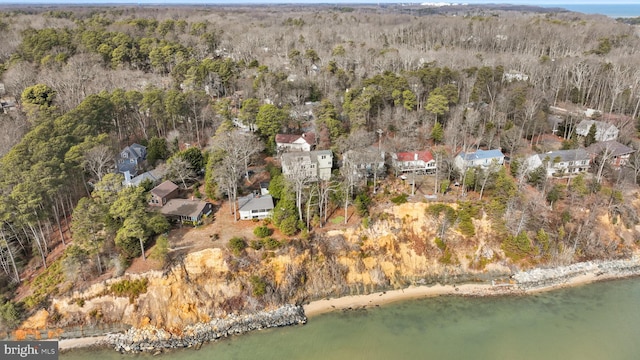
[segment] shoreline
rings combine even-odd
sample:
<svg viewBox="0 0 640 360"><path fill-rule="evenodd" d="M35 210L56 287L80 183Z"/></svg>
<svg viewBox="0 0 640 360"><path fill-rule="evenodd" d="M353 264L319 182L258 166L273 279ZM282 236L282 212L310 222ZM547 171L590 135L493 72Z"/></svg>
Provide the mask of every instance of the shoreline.
<svg viewBox="0 0 640 360"><path fill-rule="evenodd" d="M397 289L361 295L350 295L341 297L316 300L304 305L305 314L309 319L320 315L337 311L346 311L381 306L397 302L442 296L492 297L516 295L528 295L581 286L603 281L617 280L640 276L640 274L632 274L617 276L600 275L595 273L588 273L570 278L566 282L527 289L523 289L517 284L498 284L494 285L481 283L474 284L446 285L441 284L412 286L402 289Z"/></svg>
<svg viewBox="0 0 640 360"><path fill-rule="evenodd" d="M402 301L441 296L464 296L477 297L523 295L530 295L565 288L575 287L603 281L621 279L640 276L640 257L635 257L625 260L586 262L546 269L537 268L512 275L510 284L481 283L421 285L361 295L353 295L315 300L302 305L303 317L310 318L327 313L360 309L364 309ZM62 353L75 349L97 347L114 349L113 342L114 336L126 341L127 336L124 332L117 334L59 340L59 348ZM159 346L163 340L157 339L161 341L146 348L142 351L162 351L163 347ZM204 342L220 338L216 337L211 339L202 339Z"/></svg>

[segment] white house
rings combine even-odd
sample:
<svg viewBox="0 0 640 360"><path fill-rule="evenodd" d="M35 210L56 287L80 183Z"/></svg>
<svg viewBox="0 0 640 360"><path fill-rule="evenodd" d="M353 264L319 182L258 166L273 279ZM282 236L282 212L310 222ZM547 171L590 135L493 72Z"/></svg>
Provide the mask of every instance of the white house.
<svg viewBox="0 0 640 360"><path fill-rule="evenodd" d="M282 154L281 158L282 170L284 176L291 177L296 177L300 176L306 179L306 181L329 180L331 176L331 171L333 164L333 153L329 150L319 150L321 151L290 152Z"/></svg>
<svg viewBox="0 0 640 360"><path fill-rule="evenodd" d="M457 155L454 160L454 166L463 173L466 169L474 167L488 168L493 165L502 165L504 162L504 155L499 149L493 149L491 150L478 150L474 152L462 152Z"/></svg>
<svg viewBox="0 0 640 360"><path fill-rule="evenodd" d="M271 195L256 195L252 194L238 199L240 218L242 220L263 219L271 216L274 206L273 200Z"/></svg>
<svg viewBox="0 0 640 360"><path fill-rule="evenodd" d="M573 149L569 150L563 150L553 151L541 154L532 155L526 160L525 165L528 171L532 171L542 166L545 169L547 177L557 176L555 177L574 176L586 172L590 166L591 158L588 152L584 149Z"/></svg>
<svg viewBox="0 0 640 360"><path fill-rule="evenodd" d="M511 70L509 71L504 73L503 76L503 81L509 82L518 81L528 81L530 77L526 74L515 70Z"/></svg>
<svg viewBox="0 0 640 360"><path fill-rule="evenodd" d="M592 125L596 125L596 134L595 139L598 141L603 141L616 140L619 134L619 129L615 126L611 124L605 122L593 120L589 120L585 119L578 124L576 128L576 134L583 137L587 136Z"/></svg>
<svg viewBox="0 0 640 360"><path fill-rule="evenodd" d="M436 163L430 151L407 152L400 152L391 154L392 165L396 172L410 172L431 173L436 171Z"/></svg>
<svg viewBox="0 0 640 360"><path fill-rule="evenodd" d="M316 139L315 134L311 132L307 132L300 135L288 134L277 134L275 138L276 146L278 152L293 151L311 151L315 147L315 143Z"/></svg>

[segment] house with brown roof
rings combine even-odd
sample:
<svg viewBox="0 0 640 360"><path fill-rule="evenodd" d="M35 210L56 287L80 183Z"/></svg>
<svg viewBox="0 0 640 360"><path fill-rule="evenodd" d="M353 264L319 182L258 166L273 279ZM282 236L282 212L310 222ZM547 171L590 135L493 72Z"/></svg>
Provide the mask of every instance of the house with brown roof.
<svg viewBox="0 0 640 360"><path fill-rule="evenodd" d="M316 138L315 134L311 132L307 132L299 135L291 134L277 134L275 138L276 146L278 152L295 151L311 151L315 146L316 142Z"/></svg>
<svg viewBox="0 0 640 360"><path fill-rule="evenodd" d="M149 201L149 206L157 206L161 207L165 205L168 201L177 197L178 195L179 189L177 185L170 181L165 181L151 190L150 189L151 198Z"/></svg>

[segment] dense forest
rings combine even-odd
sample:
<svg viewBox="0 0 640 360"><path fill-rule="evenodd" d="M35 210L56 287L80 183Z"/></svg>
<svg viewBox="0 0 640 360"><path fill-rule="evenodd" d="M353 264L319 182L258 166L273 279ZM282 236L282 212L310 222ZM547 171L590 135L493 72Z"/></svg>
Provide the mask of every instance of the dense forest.
<svg viewBox="0 0 640 360"><path fill-rule="evenodd" d="M457 9L454 13L431 15L371 7L341 8L323 7L228 8L222 7L128 8L121 7L4 9L0 14L0 76L2 105L0 123L0 282L5 294L0 294L0 318L5 326L14 326L23 310L34 310L50 295L39 290L19 301L11 301L12 291L25 282L24 271L46 270L53 282L57 276L98 276L110 270L120 274L154 237L171 228L165 217L146 210L148 186L122 189L122 176L113 173L115 157L123 147L137 142L148 147L148 168L164 163L169 178L203 198L234 201L241 192L247 166L275 153L275 134L314 131L318 138L317 149L331 149L338 159L348 150L363 149L378 141L387 153L430 149L437 157L439 193L460 182L459 196L477 200L452 221L463 227L473 218L490 217L507 255L514 262L561 264L586 259L628 256L638 239L638 232L625 239L598 229L602 217L633 231L639 222L636 206L640 157L636 152L621 169L608 165L606 156L595 157L590 173L567 179L550 179L537 172L527 172L522 160L531 154L582 147L594 141L577 137L575 127L585 109L596 109L600 119L620 128L619 142L637 150L640 100L640 28L601 16L587 16L568 12L546 13ZM372 188L336 168L332 181L312 188L289 182L271 168L272 194L280 201L272 220L284 234L308 237L327 218L322 205L301 211L308 202L331 203L336 207L355 205L364 218L372 201ZM457 152L500 148L510 158L510 166L495 172L474 170L461 175L452 163ZM548 120L555 108L564 110L556 133ZM64 249L63 260L50 263L50 255L59 242ZM233 123L258 127L254 135L241 135Z"/></svg>

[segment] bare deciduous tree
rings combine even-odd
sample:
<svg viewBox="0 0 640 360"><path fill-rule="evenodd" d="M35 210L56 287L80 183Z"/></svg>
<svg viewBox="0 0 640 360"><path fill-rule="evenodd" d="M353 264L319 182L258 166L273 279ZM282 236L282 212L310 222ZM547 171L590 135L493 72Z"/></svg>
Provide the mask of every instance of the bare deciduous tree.
<svg viewBox="0 0 640 360"><path fill-rule="evenodd" d="M104 145L99 145L92 148L86 152L84 158L84 162L83 162L85 170L89 171L97 177L100 182L103 176L107 173L113 168L114 158L111 150L108 146Z"/></svg>

